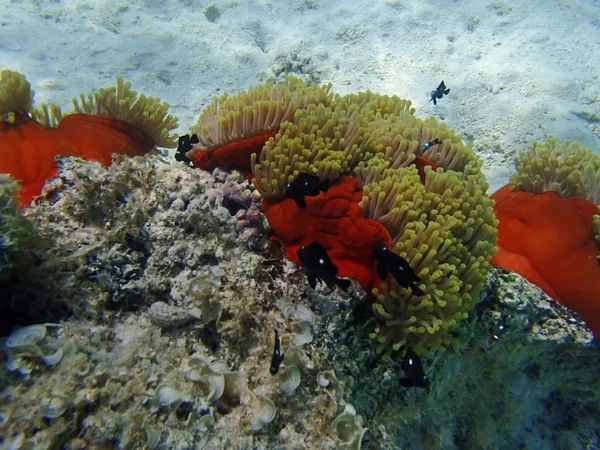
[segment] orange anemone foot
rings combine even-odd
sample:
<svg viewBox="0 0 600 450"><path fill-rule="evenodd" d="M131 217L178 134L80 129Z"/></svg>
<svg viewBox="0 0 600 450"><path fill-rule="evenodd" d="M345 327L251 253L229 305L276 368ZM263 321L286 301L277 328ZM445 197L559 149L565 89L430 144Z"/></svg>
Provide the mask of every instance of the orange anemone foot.
<svg viewBox="0 0 600 450"><path fill-rule="evenodd" d="M253 177L251 165L251 154L256 153L259 158L262 149L266 142L278 132L272 131L245 139L237 142L232 142L216 149L212 151L207 151L202 149L196 150L193 154L189 156L195 167L204 170L211 171L219 166L232 169L240 170L248 180Z"/></svg>
<svg viewBox="0 0 600 450"><path fill-rule="evenodd" d="M518 273L542 288L545 292L581 315L596 336L600 336L600 263L597 257L600 249L595 240L593 228L593 216L600 213L598 206L582 198L574 197L562 200L554 191L547 191L541 194L520 191L512 192L510 183L491 196L496 202L494 210L499 223L498 252L492 259L493 263Z"/></svg>
<svg viewBox="0 0 600 450"><path fill-rule="evenodd" d="M117 153L131 156L142 155L154 148L154 142L148 135L126 122L105 116L81 114L73 114L64 118L57 128L47 128L30 118L24 110L14 111L14 116L12 122L0 122L0 173L7 173L20 182L22 187L18 199L21 207L26 206L35 197L39 195L46 181L56 175L57 167L54 159L56 155L80 157L86 159L98 161L104 165L110 165L112 154Z"/></svg>
<svg viewBox="0 0 600 450"><path fill-rule="evenodd" d="M295 252L302 246L317 241L324 247L331 259L339 268L338 276L355 278L368 293L378 282L375 269L375 261L373 250L375 244L381 242L391 247L391 239L389 234L381 224L375 220L363 217L358 203L363 195L356 179L349 176L343 176L326 191L314 197L305 197L306 207L301 209L292 198L277 202L267 198L263 202L263 210L273 230L274 236L284 244L287 258L299 265L301 264Z"/></svg>
<svg viewBox="0 0 600 450"><path fill-rule="evenodd" d="M154 141L145 132L126 122L108 116L81 114L70 114L63 119L57 128L58 132L67 136L70 144L69 152L73 152L69 156L77 156L87 160L97 161L106 166L110 165L112 155L116 153L131 157L144 155L154 148Z"/></svg>

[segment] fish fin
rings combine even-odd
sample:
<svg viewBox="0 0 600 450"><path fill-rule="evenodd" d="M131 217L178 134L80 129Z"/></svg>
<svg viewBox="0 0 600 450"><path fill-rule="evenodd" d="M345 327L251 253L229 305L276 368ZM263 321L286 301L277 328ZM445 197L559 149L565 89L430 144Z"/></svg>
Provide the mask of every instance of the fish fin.
<svg viewBox="0 0 600 450"><path fill-rule="evenodd" d="M446 94L447 95L450 91L450 89L446 89L445 91L444 89L444 94Z"/></svg>
<svg viewBox="0 0 600 450"><path fill-rule="evenodd" d="M319 186L319 190L324 192L328 190L330 184L330 180L328 179L326 179L320 183Z"/></svg>
<svg viewBox="0 0 600 450"><path fill-rule="evenodd" d="M294 200L296 203L300 208L304 208L307 206L305 200L303 196L299 196L301 197L294 197Z"/></svg>
<svg viewBox="0 0 600 450"><path fill-rule="evenodd" d="M416 283L420 281L420 277L409 267L408 276L410 281Z"/></svg>
<svg viewBox="0 0 600 450"><path fill-rule="evenodd" d="M338 278L335 278L335 282L339 288L340 287L343 291L347 292L351 284L350 280Z"/></svg>
<svg viewBox="0 0 600 450"><path fill-rule="evenodd" d="M414 381L408 378L402 378L400 379L399 380L399 384L403 387L413 387L415 386Z"/></svg>
<svg viewBox="0 0 600 450"><path fill-rule="evenodd" d="M317 279L315 276L311 275L308 276L309 285L310 285L312 289L315 289L317 284Z"/></svg>
<svg viewBox="0 0 600 450"><path fill-rule="evenodd" d="M412 282L409 286L413 294L417 296L424 296L425 294L425 292L423 291L417 286L413 283Z"/></svg>
<svg viewBox="0 0 600 450"><path fill-rule="evenodd" d="M386 279L387 275L385 268L381 263L377 262L377 268L376 268L379 279L384 280Z"/></svg>
<svg viewBox="0 0 600 450"><path fill-rule="evenodd" d="M410 287L411 282L405 279L405 273L397 269L392 274L394 278L400 286L401 286L405 288Z"/></svg>
<svg viewBox="0 0 600 450"><path fill-rule="evenodd" d="M399 384L404 387L414 387L426 389L430 386L430 382L427 378L414 380L415 379L407 378L403 378L399 379Z"/></svg>

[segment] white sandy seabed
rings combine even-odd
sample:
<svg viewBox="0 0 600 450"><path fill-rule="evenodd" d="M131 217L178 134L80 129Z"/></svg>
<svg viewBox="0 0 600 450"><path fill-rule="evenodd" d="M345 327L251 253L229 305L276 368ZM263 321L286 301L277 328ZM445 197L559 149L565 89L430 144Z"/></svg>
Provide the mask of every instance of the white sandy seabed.
<svg viewBox="0 0 600 450"><path fill-rule="evenodd" d="M460 133L485 160L485 169L493 190L506 182L512 170L512 153L552 135L561 140L576 139L598 152L600 148L600 1L537 0L533 2L411 0L349 0L234 1L154 0L120 2L112 0L0 0L0 65L25 73L35 90L37 103L55 102L69 109L71 97L113 84L117 75L133 83L133 89L169 102L180 121L179 134L186 134L201 110L217 93L241 91L279 73L286 64L294 70L333 84L333 91L343 94L368 90L411 99L420 117L435 116ZM444 80L452 92L435 106L429 101L429 92Z"/></svg>

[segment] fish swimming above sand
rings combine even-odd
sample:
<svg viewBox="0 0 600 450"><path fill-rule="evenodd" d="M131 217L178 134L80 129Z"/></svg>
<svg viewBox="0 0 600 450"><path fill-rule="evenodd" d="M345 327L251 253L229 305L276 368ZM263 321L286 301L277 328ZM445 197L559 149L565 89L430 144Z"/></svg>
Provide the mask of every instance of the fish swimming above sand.
<svg viewBox="0 0 600 450"><path fill-rule="evenodd" d="M434 105L438 104L437 103L437 100L441 99L444 95L447 95L450 91L450 89L446 87L445 83L443 80L438 87L435 90L431 91L431 97L429 101L433 101Z"/></svg>

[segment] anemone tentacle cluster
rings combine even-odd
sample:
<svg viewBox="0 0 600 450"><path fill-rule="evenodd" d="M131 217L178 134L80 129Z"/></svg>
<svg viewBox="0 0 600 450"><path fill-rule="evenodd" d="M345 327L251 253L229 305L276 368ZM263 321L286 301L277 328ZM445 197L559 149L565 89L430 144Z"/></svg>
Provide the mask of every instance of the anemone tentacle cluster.
<svg viewBox="0 0 600 450"><path fill-rule="evenodd" d="M226 93L214 99L213 103L203 110L192 130L198 137L198 143L186 155L197 167L207 170L211 170L218 166L230 167L249 171L250 154L260 152L265 141L279 130L281 124L292 119L296 111L312 104L319 105L329 105L333 99L329 91L331 86L309 86L297 77L289 76L281 83L267 83L231 96Z"/></svg>
<svg viewBox="0 0 600 450"><path fill-rule="evenodd" d="M249 167L254 174L253 182L264 197L263 208L276 237L284 243L287 257L299 264L296 252L300 246L319 241L339 268L339 275L356 278L369 293L380 326L374 336L386 354L407 344L419 352L433 348L443 348L451 342L448 331L467 315L476 302L491 269L490 259L496 250L497 222L493 213L493 203L486 194L488 186L481 171L481 161L456 134L432 118L423 121L416 117L410 102L395 96L379 95L369 91L355 94L329 96L329 85L307 98L303 104L295 97L295 111L282 117L279 125L271 121L257 132L252 115L265 108L253 92L259 92L261 98L280 97L290 79L282 86L267 84L236 96L223 96L204 112L195 131L205 134L199 140L207 145L230 143L261 132L262 147L252 153ZM420 278L419 286L427 293L420 298L401 286L390 276L382 282L376 275L373 249L376 242L383 242L408 261ZM302 209L284 195L284 187L301 173L311 173L332 186L329 191L305 199L307 207ZM230 121L221 110L229 111ZM235 131L227 133L229 124Z"/></svg>

